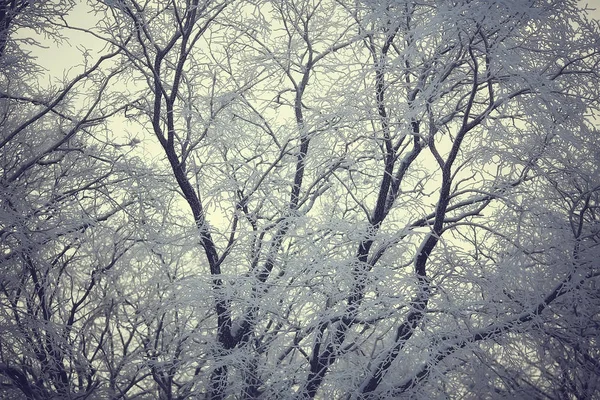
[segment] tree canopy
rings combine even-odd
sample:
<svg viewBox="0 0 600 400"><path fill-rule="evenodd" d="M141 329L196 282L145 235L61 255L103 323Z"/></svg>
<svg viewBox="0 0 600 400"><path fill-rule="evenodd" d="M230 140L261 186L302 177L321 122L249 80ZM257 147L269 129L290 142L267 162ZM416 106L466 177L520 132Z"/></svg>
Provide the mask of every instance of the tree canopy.
<svg viewBox="0 0 600 400"><path fill-rule="evenodd" d="M575 0L262 0L52 1L0 0L0 397L19 399L446 399L591 399L600 396L600 131L600 27ZM59 75L44 69L33 48L66 46L76 38L91 47L80 46L81 57ZM82 9L94 24L84 24L75 17Z"/></svg>

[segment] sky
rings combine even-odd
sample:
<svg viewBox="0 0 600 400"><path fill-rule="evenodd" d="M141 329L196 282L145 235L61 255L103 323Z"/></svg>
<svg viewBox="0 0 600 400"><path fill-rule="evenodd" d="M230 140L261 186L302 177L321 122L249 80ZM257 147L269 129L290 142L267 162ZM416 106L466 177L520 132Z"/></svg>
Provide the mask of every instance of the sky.
<svg viewBox="0 0 600 400"><path fill-rule="evenodd" d="M580 4L585 6L586 5L590 8L595 8L594 10L590 10L589 13L590 17L596 19L596 20L600 20L600 0L594 0L590 1L588 0L586 1L580 1Z"/></svg>

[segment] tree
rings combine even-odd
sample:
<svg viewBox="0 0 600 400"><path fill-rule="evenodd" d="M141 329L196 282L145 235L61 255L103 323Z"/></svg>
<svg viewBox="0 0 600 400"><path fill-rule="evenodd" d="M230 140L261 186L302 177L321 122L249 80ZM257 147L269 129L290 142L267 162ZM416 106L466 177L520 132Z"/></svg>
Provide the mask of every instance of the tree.
<svg viewBox="0 0 600 400"><path fill-rule="evenodd" d="M121 0L91 4L101 22L86 32L106 42L106 52L114 55L114 76L128 87L114 86L109 117L120 113L157 145L162 158L136 173L122 169L107 174L101 188L118 190L144 213L127 213L133 246L111 238L123 250L114 262L121 275L86 307L109 310L91 330L104 339L94 347L105 356L95 382L111 398L346 398L350 399L475 397L506 398L588 398L598 395L598 263L598 134L593 117L598 112L600 28L572 1L473 1L455 2L266 0L257 2L187 1L142 2ZM120 154L123 160L137 160L138 151ZM122 232L118 221L106 225L109 232ZM121 172L131 188L114 182ZM29 395L13 377L11 387ZM61 204L59 211L81 218Z"/></svg>
<svg viewBox="0 0 600 400"><path fill-rule="evenodd" d="M0 305L0 397L9 398L47 399L54 398L86 398L106 386L104 371L118 366L104 364L120 362L127 355L116 351L106 357L111 324L115 319L110 301L110 283L119 269L118 262L134 245L133 234L125 212L134 202L124 190L124 182L131 183L132 177L124 172L135 165L134 159L125 160L128 146L123 148L102 140L105 120L123 105L113 106L107 99L108 87L119 72L119 68L104 68L118 53L106 53L94 60L83 60L82 72L58 82L41 83L43 72L25 47L38 44L37 40L18 36L24 29L35 29L60 43L65 32L61 27L61 18L74 5L68 2L36 4L28 2L4 1L0 4L0 19L2 28L0 94L1 113L0 162L2 169L0 177L0 232L1 242Z"/></svg>

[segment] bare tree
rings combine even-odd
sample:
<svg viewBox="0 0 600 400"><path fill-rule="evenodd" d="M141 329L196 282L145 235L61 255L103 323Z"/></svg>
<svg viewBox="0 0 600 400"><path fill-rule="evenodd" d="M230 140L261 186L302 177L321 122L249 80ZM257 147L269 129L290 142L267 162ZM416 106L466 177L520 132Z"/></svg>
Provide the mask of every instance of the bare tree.
<svg viewBox="0 0 600 400"><path fill-rule="evenodd" d="M84 202L97 221L89 225L104 239L96 243L83 227L74 231L84 254L102 253L105 257L63 267L78 272L97 262L92 271L120 270L102 285L84 279L75 292L65 279L56 285L78 304L73 314L97 315L87 327L97 356L86 356L98 389L109 398L340 398L349 399L478 397L503 398L590 398L598 395L598 239L598 132L593 123L599 107L599 25L587 19L575 1L480 1L446 2L306 0L239 2L208 0L144 2L122 0L90 3L100 22L94 29L80 29L104 41L118 85L110 86L110 112L100 113L101 118L123 116L148 140L153 137L159 157L142 168L139 151L82 151L81 162L95 171L77 165L70 176L85 176L73 193L97 190L113 200L110 207L100 202ZM49 215L70 214L75 225L82 218L61 203ZM31 396L6 369L12 388ZM34 282L21 296L40 297ZM65 350L84 346L80 340L63 344ZM85 131L93 120L92 108L80 130ZM59 105L34 104L49 113ZM112 221L103 227L99 218L108 212ZM99 162L108 173L97 179ZM17 162L4 170L20 171ZM32 335L21 331L14 340ZM136 164L131 171L120 162ZM63 240L53 233L52 244ZM20 307L14 300L6 310Z"/></svg>
<svg viewBox="0 0 600 400"><path fill-rule="evenodd" d="M40 82L44 74L22 45L39 45L37 38L27 38L18 30L34 29L60 42L63 38L62 17L74 5L68 2L36 4L32 2L3 1L0 7L1 32L0 124L2 133L0 137L0 235L1 239L0 270L0 396L10 398L46 399L55 398L86 398L103 389L106 363L107 333L114 317L109 300L109 282L119 268L117 264L135 242L124 211L136 201L122 188L133 179L125 170L134 166L133 160L124 160L127 148L102 140L106 118L122 110L107 100L108 88L121 69L105 67L118 55L118 51L106 53L94 60L87 59L79 74L58 82ZM114 351L109 361L114 362L123 352Z"/></svg>

